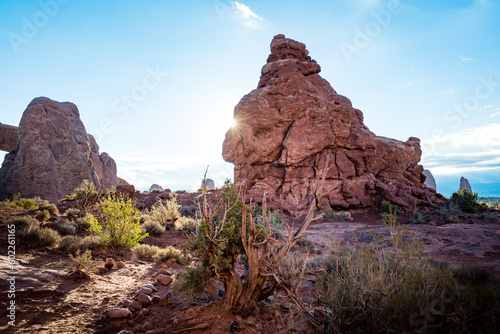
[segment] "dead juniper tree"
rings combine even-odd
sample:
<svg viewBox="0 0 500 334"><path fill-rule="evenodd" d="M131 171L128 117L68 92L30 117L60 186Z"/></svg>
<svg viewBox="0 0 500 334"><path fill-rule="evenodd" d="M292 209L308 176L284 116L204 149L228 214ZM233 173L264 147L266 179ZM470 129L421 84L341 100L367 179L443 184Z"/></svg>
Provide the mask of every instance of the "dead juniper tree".
<svg viewBox="0 0 500 334"><path fill-rule="evenodd" d="M297 290L304 275L300 276L294 287L279 269L280 262L287 258L291 249L303 235L310 223L319 218L315 216L319 209L320 199L338 187L327 190L323 189L328 168L328 160L324 171L316 170L317 178L317 187L308 211L300 227L294 233L289 226L284 238L278 238L272 228L267 215L266 196L264 195L262 207L263 218L257 223L249 207L242 202L233 185L227 180L217 204L209 204L206 193L200 207L201 220L199 218L197 235L191 238L191 248L198 256L200 263L197 268L188 268L188 272L184 274L180 290L199 289L207 280L198 278L196 273L208 275L222 280L224 285L224 292L220 305L222 311L245 315L249 314L257 308L257 303L278 291L283 291L285 296L291 299L303 312L305 310L297 297ZM242 276L234 269L238 256L245 256L247 269ZM305 270L305 261L300 269ZM313 322L312 317L306 314Z"/></svg>

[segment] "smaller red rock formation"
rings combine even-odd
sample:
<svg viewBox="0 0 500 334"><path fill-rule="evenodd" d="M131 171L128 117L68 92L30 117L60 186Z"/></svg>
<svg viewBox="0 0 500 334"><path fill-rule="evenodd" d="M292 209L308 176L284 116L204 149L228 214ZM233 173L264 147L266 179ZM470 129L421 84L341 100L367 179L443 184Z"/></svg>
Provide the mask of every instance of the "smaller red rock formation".
<svg viewBox="0 0 500 334"><path fill-rule="evenodd" d="M74 104L67 102L60 103L43 97L35 99L29 104L22 117L19 128L0 125L0 142L1 148L9 151L0 170L0 199L19 193L26 197L31 196L38 196L51 201L57 201L81 184L84 179L92 180L97 187L112 188L124 182L117 177L117 169L115 161L106 153L99 154L99 148L94 138L88 135L80 118L78 108ZM14 128L16 134L14 143Z"/></svg>

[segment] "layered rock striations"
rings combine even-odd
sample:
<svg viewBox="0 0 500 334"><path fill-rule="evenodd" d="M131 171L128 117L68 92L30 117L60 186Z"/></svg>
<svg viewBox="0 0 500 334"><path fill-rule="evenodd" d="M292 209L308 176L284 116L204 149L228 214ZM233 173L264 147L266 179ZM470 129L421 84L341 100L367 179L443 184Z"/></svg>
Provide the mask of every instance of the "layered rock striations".
<svg viewBox="0 0 500 334"><path fill-rule="evenodd" d="M0 123L0 150L9 152L15 148L17 141L17 127L4 124Z"/></svg>
<svg viewBox="0 0 500 334"><path fill-rule="evenodd" d="M337 209L342 209L374 206L384 199L414 211L417 205L432 206L440 195L424 185L423 167L418 164L421 154L419 139L411 137L405 142L377 136L364 125L362 112L352 107L350 99L336 93L329 83L319 75L320 67L308 54L305 45L277 34L271 44L271 53L262 71L258 88L243 97L234 110L235 125L227 132L223 147L223 158L235 165L235 184L255 200L259 201L266 191L269 202L296 214L306 209L317 184L316 177L317 169L324 169L327 159L329 164L325 188L332 188L342 184L321 204Z"/></svg>
<svg viewBox="0 0 500 334"><path fill-rule="evenodd" d="M123 182L117 176L117 169L115 161L106 153L99 154L99 148L94 138L88 134L80 118L78 108L74 104L67 102L60 103L44 97L40 97L33 100L28 106L23 115L17 131L16 144L9 149L10 153L6 155L0 171L0 199L20 192L24 196L38 196L51 201L56 201L62 198L69 192L81 184L84 179L90 179L97 187L111 188Z"/></svg>

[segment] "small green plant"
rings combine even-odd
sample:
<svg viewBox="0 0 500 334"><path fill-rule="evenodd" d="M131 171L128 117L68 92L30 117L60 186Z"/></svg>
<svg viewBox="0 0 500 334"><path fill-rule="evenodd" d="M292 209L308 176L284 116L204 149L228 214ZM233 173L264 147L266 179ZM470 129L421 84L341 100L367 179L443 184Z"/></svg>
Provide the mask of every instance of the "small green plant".
<svg viewBox="0 0 500 334"><path fill-rule="evenodd" d="M178 231L189 233L190 232L195 232L197 224L195 219L188 217L181 217L174 222L174 228Z"/></svg>
<svg viewBox="0 0 500 334"><path fill-rule="evenodd" d="M490 214L484 213L483 213L479 215L479 218L483 220L488 223L494 223L500 221L500 218L498 216Z"/></svg>
<svg viewBox="0 0 500 334"><path fill-rule="evenodd" d="M84 179L81 184L76 188L68 195L66 195L65 200L67 201L71 201L80 200L86 197L90 197L96 195L97 193L96 189L93 182L87 179Z"/></svg>
<svg viewBox="0 0 500 334"><path fill-rule="evenodd" d="M141 230L145 233L146 233L150 235L158 236L165 232L166 228L165 229L165 225L153 220L148 220L141 225Z"/></svg>
<svg viewBox="0 0 500 334"><path fill-rule="evenodd" d="M19 217L12 217L7 220L7 225L15 225L16 233L20 233L19 232L30 228L34 226L38 227L39 223L34 217L30 216L23 216Z"/></svg>
<svg viewBox="0 0 500 334"><path fill-rule="evenodd" d="M349 221L353 219L352 218L351 213L347 211L343 211L335 212L330 209L328 210L326 210L323 212L326 218L330 220L339 221L345 220Z"/></svg>
<svg viewBox="0 0 500 334"><path fill-rule="evenodd" d="M139 244L148 234L142 233L139 223L140 213L131 200L122 198L112 194L109 194L99 202L98 207L101 216L99 221L94 216L89 216L90 227L90 231L100 236L102 243L115 249L122 248L130 248Z"/></svg>
<svg viewBox="0 0 500 334"><path fill-rule="evenodd" d="M75 220L76 226L78 231L87 231L90 227L91 226L90 222L92 219L92 215L88 213L83 217L80 217Z"/></svg>
<svg viewBox="0 0 500 334"><path fill-rule="evenodd" d="M60 235L55 231L49 228L42 228L39 223L35 218L28 216L23 216L25 217L12 218L7 221L7 224L14 224L16 227L16 235L20 240L24 240L30 242L34 242L40 246L52 246L57 244L60 239Z"/></svg>
<svg viewBox="0 0 500 334"><path fill-rule="evenodd" d="M430 217L429 217L418 212L415 212L410 218L410 223L413 224L426 224L431 220Z"/></svg>
<svg viewBox="0 0 500 334"><path fill-rule="evenodd" d="M206 268L202 266L198 266L194 267L188 266L185 273L180 272L176 274L176 280L173 285L172 292L176 295L181 295L185 296L189 300L194 300L200 296L204 294L211 282L211 273Z"/></svg>
<svg viewBox="0 0 500 334"><path fill-rule="evenodd" d="M89 243L83 238L76 236L69 235L64 237L60 240L58 244L58 248L63 251L69 253L74 253L77 251L86 251L91 248Z"/></svg>
<svg viewBox="0 0 500 334"><path fill-rule="evenodd" d="M79 209L75 208L70 208L65 211L64 215L69 218L77 217L81 217L81 211Z"/></svg>
<svg viewBox="0 0 500 334"><path fill-rule="evenodd" d="M56 221L56 229L60 234L64 236L69 235L73 235L76 233L77 225L76 223L65 218L61 218Z"/></svg>
<svg viewBox="0 0 500 334"><path fill-rule="evenodd" d="M45 210L39 210L35 211L36 218L42 221L44 221L50 219L51 216L49 211L44 209Z"/></svg>
<svg viewBox="0 0 500 334"><path fill-rule="evenodd" d="M401 213L397 206L389 202L382 202L382 206L381 210L382 214L385 213L391 213L397 215L398 217Z"/></svg>
<svg viewBox="0 0 500 334"><path fill-rule="evenodd" d="M179 209L179 213L183 216L193 217L196 213L198 209L198 207L193 205L189 206L183 206Z"/></svg>
<svg viewBox="0 0 500 334"><path fill-rule="evenodd" d="M92 251L88 250L81 254L79 249L77 250L75 256L69 253L70 262L69 260L68 264L70 271L70 275L76 278L89 278L90 276L89 271L95 264L92 258L91 252Z"/></svg>
<svg viewBox="0 0 500 334"><path fill-rule="evenodd" d="M437 209L434 213L438 216L438 222L441 224L451 224L460 223L460 217L461 213L459 207L455 204L450 201L448 201Z"/></svg>
<svg viewBox="0 0 500 334"><path fill-rule="evenodd" d="M466 189L462 189L452 194L450 202L455 205L461 210L468 213L473 213L477 212L479 208L478 199L478 194L470 191Z"/></svg>
<svg viewBox="0 0 500 334"><path fill-rule="evenodd" d="M154 258L153 257L157 254L160 249L159 247L153 245L141 244L143 245L138 245L131 248L132 253L139 259L145 259L149 260Z"/></svg>
<svg viewBox="0 0 500 334"><path fill-rule="evenodd" d="M170 259L172 259L176 261L176 262L180 264L184 264L188 261L187 260L185 252L181 250L171 246L166 246L168 247L164 249L160 249L153 257L153 260L158 263L164 262Z"/></svg>
<svg viewBox="0 0 500 334"><path fill-rule="evenodd" d="M60 236L56 231L49 228L38 228L38 229L34 231L34 236L33 236L35 240L39 246L52 246L56 245L59 241L61 237Z"/></svg>
<svg viewBox="0 0 500 334"><path fill-rule="evenodd" d="M43 200L42 202L38 204L39 209L42 210L47 210L49 213L54 214L59 214L59 211L56 205L47 201Z"/></svg>

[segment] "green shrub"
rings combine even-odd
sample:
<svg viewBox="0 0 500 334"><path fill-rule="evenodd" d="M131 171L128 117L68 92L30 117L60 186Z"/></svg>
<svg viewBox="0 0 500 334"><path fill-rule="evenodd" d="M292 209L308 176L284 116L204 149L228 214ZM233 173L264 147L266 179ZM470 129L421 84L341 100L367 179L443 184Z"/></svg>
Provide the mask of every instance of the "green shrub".
<svg viewBox="0 0 500 334"><path fill-rule="evenodd" d="M431 220L430 217L424 215L418 212L415 212L410 218L410 223L413 224L426 224Z"/></svg>
<svg viewBox="0 0 500 334"><path fill-rule="evenodd" d="M146 233L150 235L153 235L158 236L165 232L166 229L164 224L162 224L156 221L151 220L147 220L146 222L141 225L141 230Z"/></svg>
<svg viewBox="0 0 500 334"><path fill-rule="evenodd" d="M68 253L73 253L77 251L77 250L81 250L85 251L87 249L81 249L83 238L77 236L67 235L69 236L65 236L59 240L58 247L59 249Z"/></svg>
<svg viewBox="0 0 500 334"><path fill-rule="evenodd" d="M75 256L69 254L70 261L67 264L70 270L70 275L74 276L78 278L90 278L89 271L93 266L94 268L95 263L92 259L91 253L90 249L81 254L80 250L77 250Z"/></svg>
<svg viewBox="0 0 500 334"><path fill-rule="evenodd" d="M23 198L20 197L20 194L16 195L14 195L14 197L13 201L17 207L22 208L28 210L34 210L38 209L38 207L34 201L35 200Z"/></svg>
<svg viewBox="0 0 500 334"><path fill-rule="evenodd" d="M193 300L200 296L205 292L211 281L211 273L206 268L202 266L192 267L191 266L186 268L186 272L182 273L180 272L176 274L176 280L173 285L172 292L176 295L183 295L189 300Z"/></svg>
<svg viewBox="0 0 500 334"><path fill-rule="evenodd" d="M94 185L92 181L85 179L87 180L83 180L81 184L76 188L68 195L66 195L65 200L68 201L72 201L79 200L92 197L93 196L97 195L97 192Z"/></svg>
<svg viewBox="0 0 500 334"><path fill-rule="evenodd" d="M70 208L65 211L65 216L70 217L76 216L77 217L81 217L81 210L77 208Z"/></svg>
<svg viewBox="0 0 500 334"><path fill-rule="evenodd" d="M136 245L148 235L143 234L139 225L140 213L131 200L118 197L115 195L109 194L99 202L98 207L101 216L99 221L94 216L89 216L90 227L89 230L100 236L104 245L114 248L130 248Z"/></svg>
<svg viewBox="0 0 500 334"><path fill-rule="evenodd" d="M191 217L195 215L198 209L198 207L193 205L189 206L182 206L179 210L180 215L184 216L188 216Z"/></svg>
<svg viewBox="0 0 500 334"><path fill-rule="evenodd" d="M69 235L73 235L76 233L77 225L76 223L64 218L61 218L56 221L56 229L60 234L64 236Z"/></svg>
<svg viewBox="0 0 500 334"><path fill-rule="evenodd" d="M153 259L153 257L157 254L160 249L159 247L153 245L141 244L143 245L138 245L131 248L132 253L139 259Z"/></svg>
<svg viewBox="0 0 500 334"><path fill-rule="evenodd" d="M352 218L351 213L347 211L343 211L335 212L331 210L327 210L323 212L326 218L330 220L339 221L345 220L349 221L353 219Z"/></svg>
<svg viewBox="0 0 500 334"><path fill-rule="evenodd" d="M438 217L438 221L441 224L446 224L459 223L460 221L460 210L457 205L453 203L449 200L448 202L438 208L435 212L435 213Z"/></svg>
<svg viewBox="0 0 500 334"><path fill-rule="evenodd" d="M177 231L185 232L187 233L196 231L196 227L197 223L195 219L188 217L181 217L174 222L174 226Z"/></svg>
<svg viewBox="0 0 500 334"><path fill-rule="evenodd" d="M478 199L478 193L473 193L466 189L462 189L452 194L451 203L455 204L461 210L465 212L472 213L477 212L479 208Z"/></svg>
<svg viewBox="0 0 500 334"><path fill-rule="evenodd" d="M153 260L158 263L164 262L170 259L174 259L177 263L181 264L185 264L187 261L185 252L181 250L171 246L166 247L168 248L162 249L161 249L153 256Z"/></svg>
<svg viewBox="0 0 500 334"><path fill-rule="evenodd" d="M39 209L42 210L47 210L49 213L54 214L59 214L59 211L56 205L48 202L49 201L43 201L42 203L38 204Z"/></svg>
<svg viewBox="0 0 500 334"><path fill-rule="evenodd" d="M34 236L33 236L36 242L41 246L53 246L57 244L61 238L57 231L53 230L49 228L39 228L36 230L34 230Z"/></svg>
<svg viewBox="0 0 500 334"><path fill-rule="evenodd" d="M481 213L483 214L480 214L479 218L483 220L488 223L494 223L500 221L500 218L498 216L485 213Z"/></svg>
<svg viewBox="0 0 500 334"><path fill-rule="evenodd" d="M75 220L76 226L78 231L87 231L90 227L91 226L90 221L92 220L92 216L91 214L87 214L83 217L80 217Z"/></svg>
<svg viewBox="0 0 500 334"><path fill-rule="evenodd" d="M266 211L268 221L271 223L271 227L273 231L276 231L283 230L285 225L284 221L281 215L276 211L272 211L268 208ZM261 206L255 205L252 210L252 214L257 225L258 224L263 224L263 214Z"/></svg>
<svg viewBox="0 0 500 334"><path fill-rule="evenodd" d="M15 225L16 233L18 233L23 230L29 229L30 227L34 226L38 227L39 223L34 217L30 216L23 216L21 217L13 217L8 219L6 223L8 224L6 225Z"/></svg>
<svg viewBox="0 0 500 334"><path fill-rule="evenodd" d="M382 206L381 211L383 213L392 213L399 216L401 213L397 206L391 203L387 202L382 202Z"/></svg>
<svg viewBox="0 0 500 334"><path fill-rule="evenodd" d="M385 247L380 238L375 238L373 245L359 245L351 248L341 247L339 243L331 250L331 254L325 257L316 266L321 265L324 269L315 285L326 313L325 333L369 333L386 332L396 333L411 332L440 333L488 331L498 313L493 288L487 285L488 280L483 272L475 270L473 274L467 273L464 278L457 279L452 267L423 257L423 244L414 235L410 235L399 225L390 227L393 248ZM473 281L476 285L465 283ZM477 283L482 284L479 289Z"/></svg>
<svg viewBox="0 0 500 334"><path fill-rule="evenodd" d="M49 211L44 209L45 210L39 210L35 211L36 218L42 221L44 221L50 219L51 216Z"/></svg>

